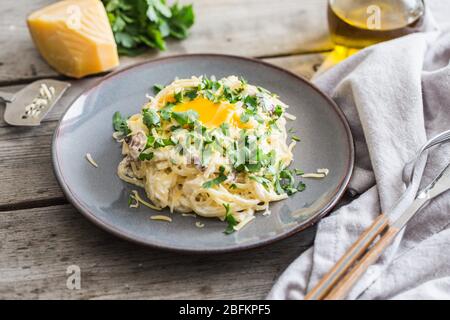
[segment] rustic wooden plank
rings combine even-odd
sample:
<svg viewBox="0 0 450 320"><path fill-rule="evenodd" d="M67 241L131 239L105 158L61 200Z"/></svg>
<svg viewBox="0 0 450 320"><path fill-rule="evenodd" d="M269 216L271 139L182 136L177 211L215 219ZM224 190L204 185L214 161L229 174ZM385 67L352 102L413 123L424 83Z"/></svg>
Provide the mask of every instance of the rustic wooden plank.
<svg viewBox="0 0 450 320"><path fill-rule="evenodd" d="M9 209L20 207L27 202L42 202L46 203L49 199L59 199L63 198L62 192L54 176L51 161L51 144L52 136L57 124L57 121L50 121L41 126L33 128L4 127L0 127L0 171L2 174L0 189L0 210Z"/></svg>
<svg viewBox="0 0 450 320"><path fill-rule="evenodd" d="M135 245L119 239L97 228L85 219L69 205L63 205L10 212L0 212L0 237L1 241L0 260L0 299L104 299L121 298L150 299L259 299L265 297L276 278L313 240L315 229L309 229L286 240L258 249L238 253L206 256L170 253ZM78 265L81 270L81 290L69 290L66 286L66 270L69 265Z"/></svg>
<svg viewBox="0 0 450 320"><path fill-rule="evenodd" d="M264 60L273 64L281 67L303 77L307 79L311 79L328 55L328 53L315 53L317 54L312 54L296 55L284 57L265 59Z"/></svg>
<svg viewBox="0 0 450 320"><path fill-rule="evenodd" d="M214 52L219 53L237 54L249 56L262 57L329 50L331 45L327 32L326 13L326 0L281 0L277 1L267 0L249 0L245 1L237 0L183 0L182 3L194 3L197 20L192 30L191 36L185 41L175 41L170 43L166 52L158 53L153 51L135 58L123 58L121 62L123 66L157 56L182 53ZM52 77L57 74L40 57L35 49L28 32L25 21L27 15L33 11L55 1L51 0L2 0L0 7L2 11L2 18L0 24L0 83L22 82L37 78ZM16 60L20 53L20 61Z"/></svg>
<svg viewBox="0 0 450 320"><path fill-rule="evenodd" d="M297 55L275 58L261 59L263 60L291 71L308 79L310 79L326 57L328 53L315 53L313 54L307 54ZM50 121L59 120L66 108L75 98L87 88L91 86L101 79L101 77L89 77L81 80L71 80L69 81L72 85L53 109L46 117L43 121ZM16 92L23 88L26 84L18 84L20 85L0 86L0 91L11 92ZM6 125L3 120L3 113L0 107L0 127Z"/></svg>
<svg viewBox="0 0 450 320"><path fill-rule="evenodd" d="M64 196L54 177L51 160L51 141L57 122L71 101L86 87L99 80L98 78L90 78L75 82L58 104L54 108L41 126L29 128L23 127L12 127L5 124L0 115L0 171L2 175L2 182L0 186L0 210L28 207L27 203L40 206L47 205L51 200L60 203ZM324 59L324 54L312 54L265 60L286 68L306 77L310 77L314 71L314 67ZM1 87L0 90L13 91L23 86ZM0 109L2 115L2 108Z"/></svg>
<svg viewBox="0 0 450 320"><path fill-rule="evenodd" d="M62 203L64 197L53 175L50 153L51 139L59 118L74 97L98 78L77 81L41 126L32 128L11 127L4 124L0 128L0 170L2 177L0 188L0 222L0 298L216 298L236 298L249 299L264 298L277 275L312 242L314 231L310 230L273 246L242 253L208 257L178 255L136 246L117 239L94 227L69 205L46 207L51 203ZM314 66L322 61L323 56L319 54L272 59L267 60L307 77L313 73ZM82 272L82 288L79 292L66 289L66 267L72 264L80 265ZM23 86L11 86L0 90L15 91ZM43 207L24 210L18 209L34 206ZM239 285L245 281L246 286Z"/></svg>

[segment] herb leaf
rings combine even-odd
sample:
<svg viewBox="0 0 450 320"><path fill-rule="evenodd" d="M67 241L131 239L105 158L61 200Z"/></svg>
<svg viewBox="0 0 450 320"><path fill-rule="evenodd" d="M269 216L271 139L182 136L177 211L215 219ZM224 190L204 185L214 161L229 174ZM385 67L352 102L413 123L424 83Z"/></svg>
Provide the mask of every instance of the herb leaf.
<svg viewBox="0 0 450 320"><path fill-rule="evenodd" d="M198 93L197 95L197 90L193 89L194 90L190 90L184 93L184 96L189 98L189 100L193 100L197 97Z"/></svg>
<svg viewBox="0 0 450 320"><path fill-rule="evenodd" d="M120 132L124 135L128 135L131 132L130 129L129 129L125 118L123 118L121 114L118 111L114 113L113 118L113 127L115 131Z"/></svg>
<svg viewBox="0 0 450 320"><path fill-rule="evenodd" d="M228 123L225 122L221 124L220 127L221 130L224 135L227 136L229 135L229 129L230 127Z"/></svg>
<svg viewBox="0 0 450 320"><path fill-rule="evenodd" d="M160 84L156 84L153 86L153 90L155 94L157 94L162 90L166 87L165 86Z"/></svg>
<svg viewBox="0 0 450 320"><path fill-rule="evenodd" d="M143 161L148 160L148 161L152 159L154 155L153 152L147 153L142 152L139 156L139 160Z"/></svg>
<svg viewBox="0 0 450 320"><path fill-rule="evenodd" d="M143 53L147 48L157 48L161 50L165 50L165 38L170 37L178 39L183 39L187 37L189 28L193 25L195 18L192 5L181 6L176 3L170 7L165 0L102 0L105 7L110 24L112 28L119 53L132 56Z"/></svg>
<svg viewBox="0 0 450 320"><path fill-rule="evenodd" d="M239 224L238 223L238 222L232 214L230 205L224 203L223 205L226 211L225 218L225 220L228 224L227 228L225 229L224 233L229 235L230 234L234 233L235 231L234 227Z"/></svg>
<svg viewBox="0 0 450 320"><path fill-rule="evenodd" d="M287 193L289 196L297 192L301 192L305 190L306 186L301 180L298 184L296 184L294 174L302 173L302 171L296 169L292 170L284 169L279 172L275 178L274 187L276 192L279 194Z"/></svg>
<svg viewBox="0 0 450 320"><path fill-rule="evenodd" d="M209 181L206 182L201 186L206 189L211 188L214 186L218 185L223 182L227 179L227 176L224 174L225 170L225 169L222 165L220 168L219 176Z"/></svg>
<svg viewBox="0 0 450 320"><path fill-rule="evenodd" d="M177 121L181 126L189 125L195 122L195 120L197 120L199 116L197 112L193 110L189 110L185 112L172 112L172 115L173 119Z"/></svg>
<svg viewBox="0 0 450 320"><path fill-rule="evenodd" d="M160 115L162 119L167 121L171 119L172 115L172 109L174 108L174 104L170 104L172 103L168 104L163 108L160 111Z"/></svg>
<svg viewBox="0 0 450 320"><path fill-rule="evenodd" d="M152 109L146 109L144 110L143 111L143 121L144 123L149 129L154 126L159 126L160 124L160 118L156 111Z"/></svg>
<svg viewBox="0 0 450 320"><path fill-rule="evenodd" d="M274 110L274 114L279 118L283 113L283 108L279 105L277 105Z"/></svg>

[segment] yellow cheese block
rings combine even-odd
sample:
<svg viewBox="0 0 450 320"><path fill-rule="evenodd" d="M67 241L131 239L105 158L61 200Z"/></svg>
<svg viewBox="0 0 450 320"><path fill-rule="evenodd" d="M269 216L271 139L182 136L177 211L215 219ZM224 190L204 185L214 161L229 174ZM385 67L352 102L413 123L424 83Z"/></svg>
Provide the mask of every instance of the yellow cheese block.
<svg viewBox="0 0 450 320"><path fill-rule="evenodd" d="M65 75L77 78L109 70L119 65L117 49L106 12L100 0L64 0L51 5L32 13L27 20L28 26L33 39L40 53L51 66L59 72Z"/></svg>

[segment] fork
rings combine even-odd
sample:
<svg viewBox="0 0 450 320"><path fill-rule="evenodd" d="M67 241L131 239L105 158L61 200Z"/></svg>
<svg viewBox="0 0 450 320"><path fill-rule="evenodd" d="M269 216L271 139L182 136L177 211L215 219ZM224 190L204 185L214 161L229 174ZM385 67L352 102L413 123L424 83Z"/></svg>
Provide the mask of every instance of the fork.
<svg viewBox="0 0 450 320"><path fill-rule="evenodd" d="M429 193L445 173L448 177L449 164L428 187L420 191L412 205L404 212L400 218L391 223L387 215L381 213L369 228L365 230L358 239L335 265L305 297L305 300L334 299L339 299L344 298L354 284L364 273L368 266L374 262L389 245L398 233L406 224L409 219L425 205L432 198ZM406 165L403 174L409 189L414 178L414 173L420 158L429 149L434 146L450 141L450 130L441 133L428 141L419 151L416 157ZM447 190L450 186L440 186L439 190L434 193L434 197ZM378 236L382 236L370 249L369 247L375 240ZM406 166L410 165L410 171L405 173Z"/></svg>

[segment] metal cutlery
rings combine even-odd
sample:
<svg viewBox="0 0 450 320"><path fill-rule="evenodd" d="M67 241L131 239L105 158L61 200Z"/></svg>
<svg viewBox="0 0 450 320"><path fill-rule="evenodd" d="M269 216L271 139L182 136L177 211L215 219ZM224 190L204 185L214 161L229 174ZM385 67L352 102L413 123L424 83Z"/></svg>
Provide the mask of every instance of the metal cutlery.
<svg viewBox="0 0 450 320"><path fill-rule="evenodd" d="M392 221L383 213L379 215L368 229L366 229L360 237L341 258L336 264L306 296L304 300L335 300L345 298L353 286L361 277L370 265L376 261L387 247L391 244L395 237L406 225L414 215L427 205L429 201L450 189L450 162L428 186L418 191L414 200L404 212L396 219ZM403 174L406 184L409 185L412 181L417 163L426 150L434 146L450 141L450 131L445 131L428 141L421 149L413 161L408 164L405 168L409 165L409 171ZM379 237L375 244L374 242Z"/></svg>

